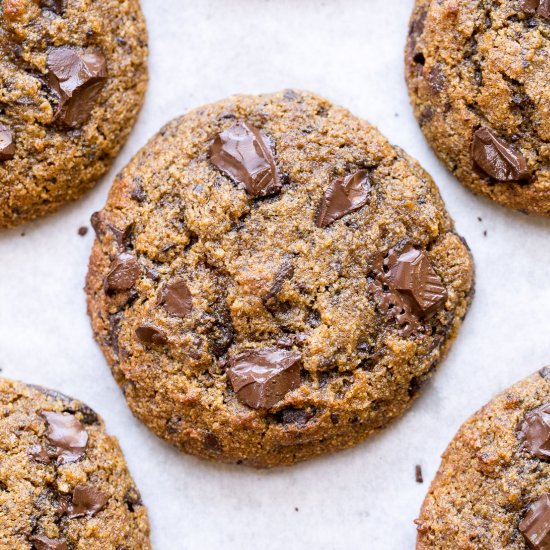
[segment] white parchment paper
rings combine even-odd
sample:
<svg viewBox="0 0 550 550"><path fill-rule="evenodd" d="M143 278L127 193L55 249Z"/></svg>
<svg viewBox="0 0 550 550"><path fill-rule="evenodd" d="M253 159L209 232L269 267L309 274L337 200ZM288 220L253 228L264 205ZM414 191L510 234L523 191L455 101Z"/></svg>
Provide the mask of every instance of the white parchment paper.
<svg viewBox="0 0 550 550"><path fill-rule="evenodd" d="M0 366L5 376L55 388L86 401L104 417L110 432L117 435L150 513L155 550L204 549L244 550L251 549L403 550L414 548L415 532L413 521L439 463L439 456L461 423L498 391L550 362L550 222L509 212L469 193L447 173L427 146L410 110L403 74L403 52L412 0L142 0L150 32L150 86L144 110L128 143L108 176L83 200L42 221L0 235ZM104 202L112 178L166 121L194 107L236 93L272 92L289 86L317 92L375 123L391 140L417 158L435 178L458 227L471 246L477 263L477 296L453 350L412 410L380 435L354 449L286 469L264 472L210 464L180 454L156 438L132 417L91 334L82 290L93 233L81 238L76 232ZM423 465L425 484L415 483L414 465Z"/></svg>

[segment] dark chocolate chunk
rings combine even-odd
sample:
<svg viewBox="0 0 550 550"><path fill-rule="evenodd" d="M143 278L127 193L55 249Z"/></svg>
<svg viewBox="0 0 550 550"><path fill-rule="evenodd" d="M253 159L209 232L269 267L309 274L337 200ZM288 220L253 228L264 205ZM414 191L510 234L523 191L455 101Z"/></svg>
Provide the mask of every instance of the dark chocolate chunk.
<svg viewBox="0 0 550 550"><path fill-rule="evenodd" d="M147 196L143 188L142 181L141 177L137 177L133 179L134 187L131 193L131 198L140 204L146 200Z"/></svg>
<svg viewBox="0 0 550 550"><path fill-rule="evenodd" d="M58 97L58 105L55 117L69 127L76 127L86 122L95 105L95 101L105 84L107 76L105 57L100 52L75 49L64 46L50 50L47 60L48 76L48 84Z"/></svg>
<svg viewBox="0 0 550 550"><path fill-rule="evenodd" d="M346 215L361 208L367 203L371 188L371 184L369 171L365 170L360 170L344 178L340 178L332 182L327 189L322 200L316 222L317 227L323 228Z"/></svg>
<svg viewBox="0 0 550 550"><path fill-rule="evenodd" d="M30 537L30 541L33 545L33 550L68 550L67 544L64 540L56 539L51 539L47 537L42 535Z"/></svg>
<svg viewBox="0 0 550 550"><path fill-rule="evenodd" d="M483 127L476 131L473 138L471 150L472 157L476 165L485 173L498 181L507 182L521 181L529 179L530 174L525 157L505 141L500 138L487 128Z"/></svg>
<svg viewBox="0 0 550 550"><path fill-rule="evenodd" d="M544 460L550 460L550 402L530 412L526 415L520 431L520 437L523 443L523 447L534 456Z"/></svg>
<svg viewBox="0 0 550 550"><path fill-rule="evenodd" d="M290 409L285 409L278 414L278 417L283 425L293 425L299 427L305 427L310 420L315 416L315 409L309 410L300 409L288 408Z"/></svg>
<svg viewBox="0 0 550 550"><path fill-rule="evenodd" d="M413 305L424 315L431 313L447 300L447 291L441 279L434 269L427 255L423 252L416 249L409 244L399 256L392 250L384 264L389 268L389 278L393 287L400 292L406 294L412 298Z"/></svg>
<svg viewBox="0 0 550 550"><path fill-rule="evenodd" d="M162 330L152 325L146 324L148 325L142 325L136 328L135 333L139 341L147 345L157 345L161 346L167 344L168 340L166 336Z"/></svg>
<svg viewBox="0 0 550 550"><path fill-rule="evenodd" d="M141 496L137 488L132 486L127 491L124 496L124 501L128 509L132 512L134 512L134 509L139 506L142 506L143 504Z"/></svg>
<svg viewBox="0 0 550 550"><path fill-rule="evenodd" d="M244 122L239 122L220 133L215 139L211 148L211 163L236 182L244 185L248 193L254 197L264 196L278 192L282 184L277 166L267 138L260 130Z"/></svg>
<svg viewBox="0 0 550 550"><path fill-rule="evenodd" d="M120 251L126 251L130 247L132 238L133 236L134 224L130 223L122 230L110 224L107 225L113 234L116 242Z"/></svg>
<svg viewBox="0 0 550 550"><path fill-rule="evenodd" d="M106 292L114 292L132 289L140 276L141 270L138 262L136 258L133 254L125 253L120 253L115 259L111 265L110 270L105 279L104 288Z"/></svg>
<svg viewBox="0 0 550 550"><path fill-rule="evenodd" d="M294 274L294 266L288 261L284 261L281 265L275 276L273 283L269 291L263 296L263 300L267 301L277 296L281 291L285 281L292 278Z"/></svg>
<svg viewBox="0 0 550 550"><path fill-rule="evenodd" d="M420 465L416 465L415 468L415 478L416 482L420 484L423 483L423 476L422 469Z"/></svg>
<svg viewBox="0 0 550 550"><path fill-rule="evenodd" d="M9 160L13 158L15 154L15 142L10 128L0 123L0 160Z"/></svg>
<svg viewBox="0 0 550 550"><path fill-rule="evenodd" d="M108 501L107 496L102 492L90 486L82 485L77 485L74 489L71 502L69 504L67 513L70 518L74 518L86 516L91 517L104 508Z"/></svg>
<svg viewBox="0 0 550 550"><path fill-rule="evenodd" d="M550 0L523 0L522 8L526 13L533 14L537 14L546 19L550 21Z"/></svg>
<svg viewBox="0 0 550 550"><path fill-rule="evenodd" d="M46 419L48 426L48 432L47 436L49 441L56 449L53 456L57 457L60 463L64 463L75 462L84 456L86 447L88 440L88 434L81 422L72 415L52 412L42 412L42 416Z"/></svg>
<svg viewBox="0 0 550 550"><path fill-rule="evenodd" d="M183 318L187 317L192 312L192 295L185 281L181 280L178 280L163 287L159 295L158 304L162 306L167 312L175 316Z"/></svg>
<svg viewBox="0 0 550 550"><path fill-rule="evenodd" d="M81 236L85 236L88 232L88 228L84 226L83 226L78 229L78 235Z"/></svg>
<svg viewBox="0 0 550 550"><path fill-rule="evenodd" d="M534 550L550 550L550 494L548 493L537 500L529 509L527 513L519 525L519 529L525 538L529 547Z"/></svg>
<svg viewBox="0 0 550 550"><path fill-rule="evenodd" d="M48 9L59 15L62 15L65 9L66 0L41 0L40 5L44 8Z"/></svg>
<svg viewBox="0 0 550 550"><path fill-rule="evenodd" d="M90 222L93 229L98 239L101 241L105 233L105 225L103 219L103 215L101 211L93 213L90 218Z"/></svg>
<svg viewBox="0 0 550 550"><path fill-rule="evenodd" d="M300 373L299 362L302 355L298 352L274 348L243 350L230 360L231 367L228 371L229 379L238 398L241 402L255 409L270 408L284 398L288 392L299 387L300 383Z"/></svg>

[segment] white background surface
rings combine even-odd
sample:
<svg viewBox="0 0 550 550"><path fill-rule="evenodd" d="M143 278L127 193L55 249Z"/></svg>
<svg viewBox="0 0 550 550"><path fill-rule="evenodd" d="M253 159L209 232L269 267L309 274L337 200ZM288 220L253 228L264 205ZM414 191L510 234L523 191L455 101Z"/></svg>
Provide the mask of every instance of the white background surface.
<svg viewBox="0 0 550 550"><path fill-rule="evenodd" d="M498 391L550 362L549 314L550 308L550 222L508 212L468 193L443 169L427 146L410 110L404 81L402 54L413 0L141 0L149 24L151 81L145 106L133 135L108 176L83 200L49 218L14 231L0 233L0 366L5 376L52 387L86 401L104 416L110 432L117 435L150 513L155 550L204 549L244 550L255 549L405 550L414 547L415 533L413 522L445 446L462 422ZM132 417L91 334L82 289L93 232L82 238L76 232L104 202L113 176L164 122L196 106L239 92L268 92L289 87L311 89L374 123L394 142L416 157L435 178L460 231L471 245L477 264L477 296L453 350L412 410L380 435L354 449L287 469L264 472L210 464L182 455L152 435ZM425 484L414 483L414 465L423 466Z"/></svg>

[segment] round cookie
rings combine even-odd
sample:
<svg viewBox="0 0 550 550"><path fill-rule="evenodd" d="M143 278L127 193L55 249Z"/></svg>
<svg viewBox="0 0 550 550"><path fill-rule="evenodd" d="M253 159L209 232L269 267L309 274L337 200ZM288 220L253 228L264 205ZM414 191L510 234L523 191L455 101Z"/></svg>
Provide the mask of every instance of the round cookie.
<svg viewBox="0 0 550 550"><path fill-rule="evenodd" d="M440 468L425 500L418 521L417 549L455 550L481 548L492 548L550 550L550 368L546 368L501 393L466 422L445 451Z"/></svg>
<svg viewBox="0 0 550 550"><path fill-rule="evenodd" d="M550 84L548 77L550 66L550 4L545 0L509 0L498 2L471 0L417 0L411 20L409 37L406 49L406 74L411 100L421 128L434 151L459 180L477 194L484 195L503 205L523 212L546 216L550 215Z"/></svg>
<svg viewBox="0 0 550 550"><path fill-rule="evenodd" d="M66 202L75 200L94 185L105 172L124 143L135 121L143 101L147 83L147 31L138 0L3 0L0 9L0 228L13 226L52 212Z"/></svg>
<svg viewBox="0 0 550 550"><path fill-rule="evenodd" d="M285 465L358 443L405 411L444 355L466 312L472 292L473 263L466 245L456 233L433 181L412 158L390 145L374 126L308 92L287 91L271 95L235 97L199 108L165 126L115 179L106 207L92 217L97 236L91 256L86 288L94 332L134 414L160 436L189 453L219 461L243 463L258 467Z"/></svg>
<svg viewBox="0 0 550 550"><path fill-rule="evenodd" d="M63 550L76 549L97 550L130 548L150 549L147 512L131 477L116 439L106 434L103 422L94 411L82 403L60 393L40 387L0 379L0 504L0 547L18 550Z"/></svg>

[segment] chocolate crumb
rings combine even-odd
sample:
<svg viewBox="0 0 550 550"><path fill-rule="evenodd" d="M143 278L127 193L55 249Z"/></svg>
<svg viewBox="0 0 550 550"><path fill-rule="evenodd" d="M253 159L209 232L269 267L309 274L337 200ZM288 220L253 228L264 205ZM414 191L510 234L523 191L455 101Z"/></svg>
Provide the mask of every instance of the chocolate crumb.
<svg viewBox="0 0 550 550"><path fill-rule="evenodd" d="M420 465L416 465L415 468L415 479L417 483L422 484L424 480L423 481L423 476L422 469Z"/></svg>
<svg viewBox="0 0 550 550"><path fill-rule="evenodd" d="M81 236L85 236L88 232L88 228L84 226L83 226L78 229L78 235Z"/></svg>

